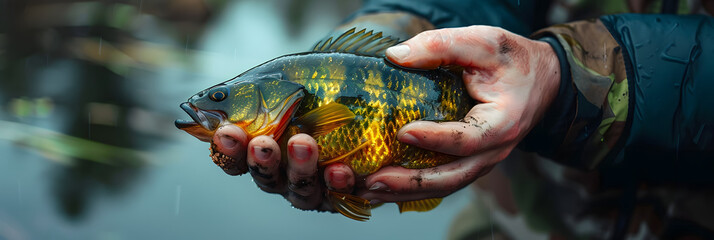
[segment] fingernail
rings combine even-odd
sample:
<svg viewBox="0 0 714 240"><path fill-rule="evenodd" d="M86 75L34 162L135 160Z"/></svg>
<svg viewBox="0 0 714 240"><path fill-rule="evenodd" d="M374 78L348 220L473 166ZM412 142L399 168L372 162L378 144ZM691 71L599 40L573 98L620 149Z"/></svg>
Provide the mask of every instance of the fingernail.
<svg viewBox="0 0 714 240"><path fill-rule="evenodd" d="M402 60L408 56L410 52L410 47L406 45L398 45L388 48L386 51L386 55L390 56L395 59L398 60Z"/></svg>
<svg viewBox="0 0 714 240"><path fill-rule="evenodd" d="M389 191L389 187L385 184L380 182L376 182L368 189L371 191Z"/></svg>
<svg viewBox="0 0 714 240"><path fill-rule="evenodd" d="M375 205L383 202L380 200L374 199L369 201L370 205Z"/></svg>
<svg viewBox="0 0 714 240"><path fill-rule="evenodd" d="M272 153L272 149L268 148L261 147L257 146L254 146L253 149L254 156L255 156L257 160L263 161L267 161L271 155Z"/></svg>
<svg viewBox="0 0 714 240"><path fill-rule="evenodd" d="M232 148L236 146L237 144L237 140L227 135L223 135L221 136L220 137L220 141L222 145L222 147L227 148Z"/></svg>
<svg viewBox="0 0 714 240"><path fill-rule="evenodd" d="M414 145L418 144L418 139L412 135L408 133L406 133L399 137L399 141L400 141L407 144Z"/></svg>
<svg viewBox="0 0 714 240"><path fill-rule="evenodd" d="M311 153L310 149L308 146L300 144L293 144L289 147L292 153L292 157L296 160L301 161L299 162L304 162L308 160Z"/></svg>
<svg viewBox="0 0 714 240"><path fill-rule="evenodd" d="M333 185L337 185L341 186L345 184L347 176L344 172L339 171L335 171L331 173L331 181Z"/></svg>

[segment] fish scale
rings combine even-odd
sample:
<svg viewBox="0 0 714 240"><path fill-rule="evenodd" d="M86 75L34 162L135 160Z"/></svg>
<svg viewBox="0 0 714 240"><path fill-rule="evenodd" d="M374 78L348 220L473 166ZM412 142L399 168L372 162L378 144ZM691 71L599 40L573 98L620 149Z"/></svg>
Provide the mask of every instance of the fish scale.
<svg viewBox="0 0 714 240"><path fill-rule="evenodd" d="M361 120L356 120L315 139L319 146L321 159L331 159L342 155L354 149L363 143L363 139L370 141L369 145L345 161L358 175L365 175L376 171L383 166L395 163L409 167L430 167L452 160L452 158L406 145L396 140L396 133L400 127L411 121L422 119L436 119L443 116L443 120L459 120L468 108L457 108L458 103L463 104L465 96L456 95L454 91L443 91L439 89L451 89L450 84L459 84L452 81L437 82L424 76L429 72L415 71L406 76L404 71L395 71L382 59L343 53L326 53L298 57L310 59L286 61L281 69L297 83L302 84L308 94L302 101L301 106L296 112L296 116L310 110L332 102L336 102L347 106ZM353 71L334 70L331 62L339 62L343 64L335 68L360 69ZM328 95L328 89L341 89ZM299 62L311 62L314 64L300 65ZM347 86L348 88L335 88L334 85ZM341 97L347 97L353 101L343 101ZM348 86L361 86L354 90ZM422 99L432 99L436 101L427 102ZM343 73L348 75L335 75L331 73Z"/></svg>
<svg viewBox="0 0 714 240"><path fill-rule="evenodd" d="M330 38L317 44L312 52L282 56L255 67L232 79L200 92L181 105L194 121L176 120L176 126L204 141L210 141L217 128L222 124L233 124L242 128L250 138L260 135L269 135L285 145L287 138L299 133L309 133L319 145L320 167L335 162L345 163L359 176L367 175L389 165L410 168L428 168L453 161L455 157L404 144L397 140L397 131L407 123L418 120L449 121L462 119L474 104L464 89L459 70L448 69L420 70L400 68L384 59L384 50L399 41L371 31L351 29L336 39ZM355 220L367 220L371 206L368 201L352 195L328 191L327 195L336 211ZM438 205L441 199L425 199L399 203L400 211L427 211ZM245 166L237 163L238 159L233 159L214 150L212 156L228 173L243 174L247 169L225 169Z"/></svg>

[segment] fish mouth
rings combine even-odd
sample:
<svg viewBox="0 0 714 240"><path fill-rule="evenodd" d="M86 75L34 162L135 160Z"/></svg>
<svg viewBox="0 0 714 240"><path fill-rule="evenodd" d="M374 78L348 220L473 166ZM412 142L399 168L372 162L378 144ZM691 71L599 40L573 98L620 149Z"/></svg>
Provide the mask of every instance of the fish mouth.
<svg viewBox="0 0 714 240"><path fill-rule="evenodd" d="M199 109L193 106L190 102L185 102L179 105L190 117L192 120L179 119L175 120L175 126L180 129L184 129L196 127L198 125L209 131L213 131L216 130L225 117L221 113L214 111L208 111Z"/></svg>

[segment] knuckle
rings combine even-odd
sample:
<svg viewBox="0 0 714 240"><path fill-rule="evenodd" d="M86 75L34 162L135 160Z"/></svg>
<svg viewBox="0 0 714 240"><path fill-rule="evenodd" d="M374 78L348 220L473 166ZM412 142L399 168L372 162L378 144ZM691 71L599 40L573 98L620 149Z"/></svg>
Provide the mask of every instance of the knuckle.
<svg viewBox="0 0 714 240"><path fill-rule="evenodd" d="M474 155L480 151L481 143L480 145L481 139L482 138L478 135L474 135L476 136L471 136L464 144L457 149L457 154L460 156L470 156Z"/></svg>
<svg viewBox="0 0 714 240"><path fill-rule="evenodd" d="M505 131L501 136L501 141L505 143L512 143L517 141L519 137L519 133L518 133L517 129L519 129L519 125L517 124L508 131Z"/></svg>
<svg viewBox="0 0 714 240"><path fill-rule="evenodd" d="M305 178L298 178L294 180L289 181L288 189L292 192L296 193L303 196L307 196L311 195L315 193L317 188L314 177L307 177Z"/></svg>
<svg viewBox="0 0 714 240"><path fill-rule="evenodd" d="M249 147L254 147L268 148L272 148L274 141L273 139L267 136L262 135L254 138L249 142Z"/></svg>
<svg viewBox="0 0 714 240"><path fill-rule="evenodd" d="M423 32L424 45L425 49L431 52L443 52L449 49L450 45L450 39L448 35L443 31L436 30L436 31Z"/></svg>
<svg viewBox="0 0 714 240"><path fill-rule="evenodd" d="M288 197L288 201L292 204L293 207L303 210L313 210L318 209L320 203L319 201L315 201L309 197L298 195L300 194L294 193L290 193Z"/></svg>
<svg viewBox="0 0 714 240"><path fill-rule="evenodd" d="M509 151L505 151L501 153L497 156L497 159L500 160L504 159L510 155L510 149Z"/></svg>
<svg viewBox="0 0 714 240"><path fill-rule="evenodd" d="M274 177L273 173L271 173L267 167L264 167L258 164L254 165L250 165L249 168L251 175L254 179L259 180L257 179L264 180L270 180Z"/></svg>
<svg viewBox="0 0 714 240"><path fill-rule="evenodd" d="M298 179L316 177L318 172L317 168L314 166L291 166L288 174L291 180L292 179Z"/></svg>
<svg viewBox="0 0 714 240"><path fill-rule="evenodd" d="M293 136L288 140L288 144L292 144L297 143L311 146L313 145L317 145L315 140L309 135L302 133L300 133Z"/></svg>
<svg viewBox="0 0 714 240"><path fill-rule="evenodd" d="M457 149L457 152L458 156L469 156L473 155L477 152L475 147L471 146L467 146L469 147L462 147Z"/></svg>
<svg viewBox="0 0 714 240"><path fill-rule="evenodd" d="M255 181L256 184L258 188L265 192L270 193L279 193L280 191L278 188L278 182L276 181L271 181L265 182L259 181Z"/></svg>
<svg viewBox="0 0 714 240"><path fill-rule="evenodd" d="M478 29L479 30L481 35L489 37L501 37L506 35L507 31L504 29L500 27L492 26L479 26Z"/></svg>
<svg viewBox="0 0 714 240"><path fill-rule="evenodd" d="M461 187L453 186L447 186L445 187L440 189L434 192L434 197L442 198L447 196L461 189Z"/></svg>

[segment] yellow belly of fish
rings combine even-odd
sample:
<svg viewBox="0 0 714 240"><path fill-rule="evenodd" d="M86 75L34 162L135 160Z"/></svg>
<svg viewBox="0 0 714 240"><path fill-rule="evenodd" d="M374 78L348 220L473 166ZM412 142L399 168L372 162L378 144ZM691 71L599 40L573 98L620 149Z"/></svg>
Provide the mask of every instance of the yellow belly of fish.
<svg viewBox="0 0 714 240"><path fill-rule="evenodd" d="M399 109L399 107L390 107L383 104L382 108L354 108L353 112L362 118L315 139L320 147L320 157L322 162L343 162L350 166L357 175L367 175L375 172L384 166L394 165L409 168L428 168L454 161L454 157L422 149L399 142L396 135L398 130L407 123L421 118L421 113L415 110Z"/></svg>
<svg viewBox="0 0 714 240"><path fill-rule="evenodd" d="M425 150L399 142L396 137L398 130L406 124L417 120L428 119L451 121L462 117L468 110L468 104L463 104L462 91L449 91L439 92L438 101L433 97L426 97L425 93L440 89L449 89L455 82L446 80L433 82L436 86L418 76L409 76L401 77L390 69L383 73L367 69L360 78L350 79L340 71L332 71L338 67L324 67L324 74L320 74L316 71L311 78L304 78L306 70L295 71L295 82L303 85L309 94L301 101L301 108L296 115L299 123L322 122L333 127L328 131L313 132L314 128L295 129L288 132L301 131L313 135L320 148L320 167L341 161L351 167L356 175L363 176L373 173L385 166L399 166L416 169L433 167L456 160L452 156ZM350 194L328 191L328 198L335 210L352 219L363 221L369 219L371 206L367 200ZM401 211L428 211L440 204L441 198L435 198L396 203ZM327 113L343 112L345 107L349 109L349 114L329 114ZM342 110L337 109L334 105L344 106ZM360 90L349 90L354 87ZM343 120L349 118L349 122ZM394 75L383 75L389 73Z"/></svg>

